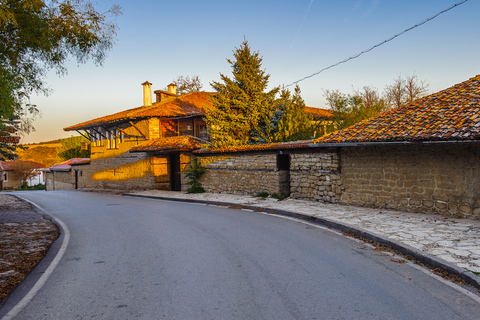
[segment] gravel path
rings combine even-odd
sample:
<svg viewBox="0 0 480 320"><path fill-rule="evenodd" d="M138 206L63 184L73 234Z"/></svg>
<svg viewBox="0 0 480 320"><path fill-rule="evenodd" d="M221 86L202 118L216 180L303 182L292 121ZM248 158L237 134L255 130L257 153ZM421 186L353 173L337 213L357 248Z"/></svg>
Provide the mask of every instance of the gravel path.
<svg viewBox="0 0 480 320"><path fill-rule="evenodd" d="M53 223L34 211L29 203L20 200L12 195L0 194L0 302L15 288L44 256L49 247L58 236L58 229Z"/></svg>

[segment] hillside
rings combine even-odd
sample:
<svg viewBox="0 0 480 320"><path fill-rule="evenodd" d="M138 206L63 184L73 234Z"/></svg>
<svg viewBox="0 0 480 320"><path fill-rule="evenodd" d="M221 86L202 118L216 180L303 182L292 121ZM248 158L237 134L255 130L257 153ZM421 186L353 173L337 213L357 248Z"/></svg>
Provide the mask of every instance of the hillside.
<svg viewBox="0 0 480 320"><path fill-rule="evenodd" d="M51 166L59 161L56 159L57 150L61 145L61 140L55 140L51 141L31 144L22 145L28 149L24 150L17 148L16 152L19 156L21 160L29 161L33 161L41 163L47 166Z"/></svg>

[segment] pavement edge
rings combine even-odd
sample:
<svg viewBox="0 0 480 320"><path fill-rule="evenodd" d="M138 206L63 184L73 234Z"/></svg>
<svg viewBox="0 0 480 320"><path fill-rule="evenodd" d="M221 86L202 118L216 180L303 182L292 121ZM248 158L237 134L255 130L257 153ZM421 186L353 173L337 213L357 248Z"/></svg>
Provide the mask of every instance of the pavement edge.
<svg viewBox="0 0 480 320"><path fill-rule="evenodd" d="M51 214L31 201L15 194L10 194L21 201L31 204L34 211L43 216L55 224L59 231L59 235L55 241L49 247L45 255L30 272L20 284L19 284L5 297L0 305L0 320L9 320L13 318L27 305L48 279L62 257L68 245L69 239L69 233L68 229L64 223L52 214Z"/></svg>

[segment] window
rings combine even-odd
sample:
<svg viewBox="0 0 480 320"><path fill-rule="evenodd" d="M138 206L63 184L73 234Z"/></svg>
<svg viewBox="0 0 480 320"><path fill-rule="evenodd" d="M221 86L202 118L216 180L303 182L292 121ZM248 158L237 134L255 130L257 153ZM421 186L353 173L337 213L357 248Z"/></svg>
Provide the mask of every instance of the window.
<svg viewBox="0 0 480 320"><path fill-rule="evenodd" d="M117 139L113 136L112 136L109 141L110 141L110 145L111 149L117 149L118 145L117 147Z"/></svg>
<svg viewBox="0 0 480 320"><path fill-rule="evenodd" d="M97 131L92 130L91 133L91 137L92 145L96 147L102 146L101 145L101 139L102 137L100 133L101 128L97 128Z"/></svg>
<svg viewBox="0 0 480 320"><path fill-rule="evenodd" d="M119 139L114 136L117 136L118 138L119 134L118 129L114 129L110 131L109 131L106 133L107 137L107 149L117 149L118 147Z"/></svg>
<svg viewBox="0 0 480 320"><path fill-rule="evenodd" d="M191 119L180 119L178 125L179 135L193 135L193 120Z"/></svg>
<svg viewBox="0 0 480 320"><path fill-rule="evenodd" d="M199 137L201 139L208 140L208 136L207 129L206 125L199 125L198 128L197 137Z"/></svg>
<svg viewBox="0 0 480 320"><path fill-rule="evenodd" d="M101 144L101 137L100 133L96 133L96 142L95 140L96 146L99 146L100 148Z"/></svg>

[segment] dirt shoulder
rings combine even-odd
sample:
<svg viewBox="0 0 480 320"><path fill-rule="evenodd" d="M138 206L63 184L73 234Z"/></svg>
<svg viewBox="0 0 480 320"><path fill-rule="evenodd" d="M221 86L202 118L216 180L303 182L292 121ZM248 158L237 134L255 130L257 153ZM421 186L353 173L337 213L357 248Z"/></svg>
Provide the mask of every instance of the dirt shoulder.
<svg viewBox="0 0 480 320"><path fill-rule="evenodd" d="M59 233L57 228L52 222L36 212L29 203L20 200L13 196L4 194L0 194L0 303L29 273L43 257L52 243L57 239Z"/></svg>

